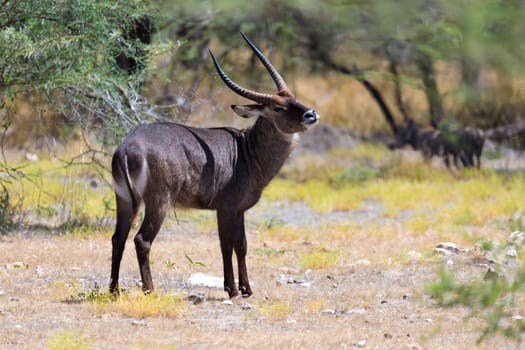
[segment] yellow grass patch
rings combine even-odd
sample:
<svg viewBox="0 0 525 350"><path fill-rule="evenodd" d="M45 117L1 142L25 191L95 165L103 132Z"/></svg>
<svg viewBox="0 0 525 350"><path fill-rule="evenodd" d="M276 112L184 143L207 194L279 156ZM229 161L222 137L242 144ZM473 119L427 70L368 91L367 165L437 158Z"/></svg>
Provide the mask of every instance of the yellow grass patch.
<svg viewBox="0 0 525 350"><path fill-rule="evenodd" d="M95 341L89 336L82 332L75 331L71 330L60 330L50 335L47 342L47 345L50 350L85 350L92 349L94 345Z"/></svg>
<svg viewBox="0 0 525 350"><path fill-rule="evenodd" d="M180 295L173 293L160 293L156 292L146 295L140 291L133 291L124 293L115 299L110 293L98 293L88 295L88 299L95 309L97 313L115 312L133 318L162 317L173 318L179 316L182 311L184 304Z"/></svg>
<svg viewBox="0 0 525 350"><path fill-rule="evenodd" d="M403 218L403 225L416 232L424 232L430 228L443 229L453 226L475 225L480 226L494 223L499 220L511 217L525 207L525 199L521 194L525 192L525 182L522 174L504 175L488 170L462 173L456 178L448 170L432 169L426 164L412 165L413 171L400 164L395 170L390 169L379 175L357 182L343 179L335 184L333 175L328 174L322 178L300 182L299 183L286 179L278 179L272 182L264 193L265 198L272 200L280 200L284 199L304 201L314 210L322 214L337 211L352 211L365 208L367 200L375 201L382 208L380 215L385 218L399 219L405 212L411 214Z"/></svg>
<svg viewBox="0 0 525 350"><path fill-rule="evenodd" d="M325 299L314 299L312 300L308 300L306 303L306 311L312 313L317 313L326 308L326 303Z"/></svg>
<svg viewBox="0 0 525 350"><path fill-rule="evenodd" d="M298 260L299 264L302 269L323 269L335 266L339 264L340 259L340 255L339 251L330 251L326 249L312 249L314 250L299 252L298 255Z"/></svg>
<svg viewBox="0 0 525 350"><path fill-rule="evenodd" d="M25 175L21 181L15 181L9 184L13 206L25 211L35 211L43 220L60 221L83 218L88 219L100 218L111 214L115 208L113 192L108 182L101 180L92 165L84 165L65 167L64 163L56 159L50 159L20 165Z"/></svg>
<svg viewBox="0 0 525 350"><path fill-rule="evenodd" d="M264 237L266 237L284 242L296 241L300 239L306 239L307 235L307 230L290 225L276 225L278 226L273 226L266 229L263 228L260 232Z"/></svg>
<svg viewBox="0 0 525 350"><path fill-rule="evenodd" d="M285 300L274 300L272 301L265 301L260 303L256 305L257 310L261 312L264 315L269 318L276 319L285 319L293 312L292 303Z"/></svg>

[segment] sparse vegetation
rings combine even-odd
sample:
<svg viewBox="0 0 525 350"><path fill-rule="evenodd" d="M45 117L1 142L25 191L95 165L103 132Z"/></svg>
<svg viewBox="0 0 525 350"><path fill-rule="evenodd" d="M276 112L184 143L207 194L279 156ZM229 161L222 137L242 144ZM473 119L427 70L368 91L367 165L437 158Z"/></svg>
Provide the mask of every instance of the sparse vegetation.
<svg viewBox="0 0 525 350"><path fill-rule="evenodd" d="M306 251L299 253L298 259L299 261L299 266L303 269L325 269L337 266L340 262L340 253L337 251L330 251L326 249L313 249L310 251Z"/></svg>
<svg viewBox="0 0 525 350"><path fill-rule="evenodd" d="M47 342L47 345L50 350L87 350L92 349L94 344L94 340L87 335L83 333L70 330L54 332L49 338Z"/></svg>
<svg viewBox="0 0 525 350"><path fill-rule="evenodd" d="M291 303L287 301L279 300L275 300L271 301L266 301L258 304L257 309L264 315L269 318L274 319L286 319L293 311Z"/></svg>
<svg viewBox="0 0 525 350"><path fill-rule="evenodd" d="M470 310L470 314L466 317L466 321L479 316L484 322L484 328L477 341L478 345L488 337L499 334L519 342L522 340L522 335L525 331L525 323L521 314L522 310L520 306L523 299L523 292L525 284L525 271L523 266L510 281L493 272L486 274L484 279L477 279L464 283L458 282L452 272L443 268L440 273L438 281L429 287L429 291L440 307L449 307L465 306Z"/></svg>

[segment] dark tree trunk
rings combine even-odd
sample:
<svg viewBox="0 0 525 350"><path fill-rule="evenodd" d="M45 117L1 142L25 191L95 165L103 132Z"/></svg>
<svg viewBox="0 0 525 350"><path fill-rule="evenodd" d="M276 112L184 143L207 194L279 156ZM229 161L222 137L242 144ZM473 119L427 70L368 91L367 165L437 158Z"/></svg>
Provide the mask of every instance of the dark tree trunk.
<svg viewBox="0 0 525 350"><path fill-rule="evenodd" d="M358 81L365 87L375 101L376 101L392 131L396 136L398 129L394 117L390 109L386 103L379 90L369 81L363 77L362 73L354 66L351 70L347 67L334 62L328 57L324 57L323 60L325 65L334 70L341 73L348 75L355 76Z"/></svg>
<svg viewBox="0 0 525 350"><path fill-rule="evenodd" d="M395 96L395 100L398 108L402 115L405 122L409 120L409 115L407 110L403 102L402 96L402 92L398 67L396 60L390 55L387 50L387 54L389 61L389 67L390 71L393 76L395 85L395 90L394 92Z"/></svg>
<svg viewBox="0 0 525 350"><path fill-rule="evenodd" d="M416 56L416 64L420 70L425 92L427 98L431 120L431 124L437 128L443 116L443 107L441 97L438 90L432 58L428 55L420 51Z"/></svg>

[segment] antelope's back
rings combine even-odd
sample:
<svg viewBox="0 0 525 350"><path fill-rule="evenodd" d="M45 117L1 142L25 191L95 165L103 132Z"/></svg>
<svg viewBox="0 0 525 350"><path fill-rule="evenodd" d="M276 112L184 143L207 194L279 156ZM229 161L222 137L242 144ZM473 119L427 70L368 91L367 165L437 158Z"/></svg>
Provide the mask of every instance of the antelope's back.
<svg viewBox="0 0 525 350"><path fill-rule="evenodd" d="M237 138L239 132L233 129L221 128L194 128L175 123L155 123L136 127L123 141L115 152L114 158L126 158L131 180L135 182L142 182L147 169L147 180L143 187L142 193L155 195L161 193L171 195L174 203L184 207L201 208L212 208L215 197L231 180L233 176L237 159Z"/></svg>

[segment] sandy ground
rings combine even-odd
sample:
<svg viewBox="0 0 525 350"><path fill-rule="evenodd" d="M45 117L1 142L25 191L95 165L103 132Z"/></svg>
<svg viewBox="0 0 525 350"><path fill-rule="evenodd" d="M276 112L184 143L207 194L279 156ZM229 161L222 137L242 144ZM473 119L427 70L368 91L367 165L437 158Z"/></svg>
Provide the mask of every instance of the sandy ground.
<svg viewBox="0 0 525 350"><path fill-rule="evenodd" d="M111 244L109 235L94 235L89 237L61 236L59 232L42 232L28 228L0 237L0 349L44 349L49 347L75 349L282 349L474 349L483 325L482 320L467 318L468 312L460 308L442 309L425 291L426 285L436 281L439 268L444 263L455 268L459 280L482 277L486 270L467 255L444 257L433 253L433 248L444 238L431 230L420 236L407 236L400 225L397 232L375 232L366 225L382 220L378 203L370 203L360 211L317 214L303 203L267 203L263 201L247 214L248 246L248 269L254 296L229 300L220 287L193 286L189 280L198 273L223 280L219 243L212 214L201 224L179 215L179 225L173 218L166 223L152 247L153 280L159 294L176 293L180 298L181 309L175 315L138 317L139 304L132 313L97 306L81 297L96 290L106 291L109 283ZM125 251L121 269L121 286L131 293L139 293L139 274L131 234ZM337 253L337 262L316 268L303 268L298 260L302 253L325 251ZM301 239L289 234L265 236L260 228L270 222L292 224L299 231L309 229L309 239ZM349 219L363 228L326 237L322 224L344 223ZM480 349L516 349L523 345L495 336L478 345ZM477 228L480 236L500 240L507 234L489 228ZM351 146L353 140L346 135L329 139L341 138ZM186 256L199 264L189 264ZM193 303L197 295L203 302ZM320 142L311 141L317 149Z"/></svg>
<svg viewBox="0 0 525 350"><path fill-rule="evenodd" d="M193 274L204 274L222 279L219 244L215 228L205 229L185 220L178 224L170 220L152 247L153 277L158 293L177 293L182 299L180 312L173 316L132 317L123 312L102 310L79 296L98 288L108 289L111 245L109 237L98 236L86 239L34 232L29 230L0 237L0 349L34 349L46 348L61 335L66 337L65 344L76 345L77 338L86 340L85 348L104 349L239 348L243 349L272 348L322 349L332 348L397 349L473 349L480 334L481 321L475 319L465 322L466 311L458 308L440 309L425 291L425 286L437 280L437 272L444 258L423 250L428 244L414 246L422 252L406 259L375 259L374 256L399 256L399 250L407 251L397 238L385 239L357 233L355 239L333 243L339 246L340 256L337 264L315 269L302 269L297 262L297 254L314 248L319 243L299 240L286 241L261 236L256 228L269 215L297 216L296 225L313 225L308 219L308 208L299 203L273 205L263 203L249 214L249 246L248 267L254 296L229 301L221 288L193 286L188 281ZM133 244L130 236L121 269L121 286L132 291L138 291L139 276ZM474 264L468 257L445 258L456 267L460 279L481 276L487 268ZM480 349L516 349L517 343L497 337L482 343ZM196 304L191 300L190 295L200 295L205 300ZM188 264L186 255L206 266ZM315 220L333 220L331 216L317 216Z"/></svg>

